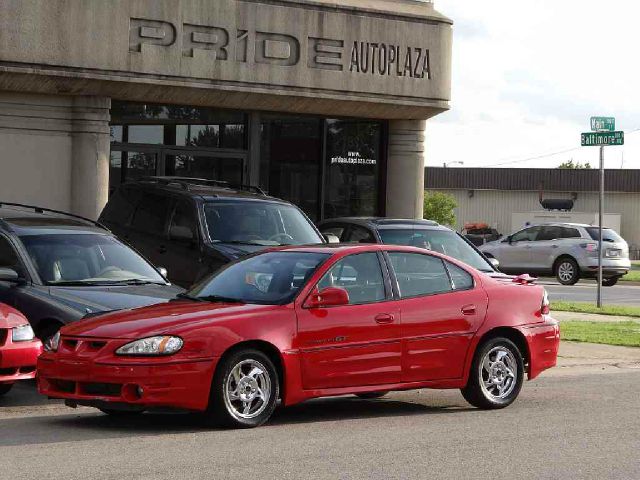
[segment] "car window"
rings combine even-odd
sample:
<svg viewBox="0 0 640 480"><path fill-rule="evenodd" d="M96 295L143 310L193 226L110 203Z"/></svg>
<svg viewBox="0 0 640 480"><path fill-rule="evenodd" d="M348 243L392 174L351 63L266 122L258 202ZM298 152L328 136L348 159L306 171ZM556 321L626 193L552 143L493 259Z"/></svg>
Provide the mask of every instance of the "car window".
<svg viewBox="0 0 640 480"><path fill-rule="evenodd" d="M604 242L609 242L613 243L618 242L624 242L624 239L617 234L613 229L603 228L603 233L602 238ZM598 240L599 236L599 227L587 227L586 229L589 234L593 240Z"/></svg>
<svg viewBox="0 0 640 480"><path fill-rule="evenodd" d="M389 256L398 284L399 291L401 298L406 298L424 295L449 292L452 291L452 284L443 262L440 258L427 255L412 253L394 252L390 252Z"/></svg>
<svg viewBox="0 0 640 480"><path fill-rule="evenodd" d="M0 268L10 268L15 270L19 273L24 273L18 256L15 250L8 240L2 236L0 236Z"/></svg>
<svg viewBox="0 0 640 480"><path fill-rule="evenodd" d="M135 209L140 196L140 192L127 188L121 188L114 192L111 196L101 215L100 220L114 224L121 225L127 225Z"/></svg>
<svg viewBox="0 0 640 480"><path fill-rule="evenodd" d="M558 226L543 226L540 231L536 238L536 241L554 240L562 238L562 228Z"/></svg>
<svg viewBox="0 0 640 480"><path fill-rule="evenodd" d="M335 264L323 277L318 284L318 290L330 287L339 287L345 289L349 294L349 304L359 304L370 303L384 300L386 297L383 276L377 253L363 253L346 257Z"/></svg>
<svg viewBox="0 0 640 480"><path fill-rule="evenodd" d="M582 236L580 233L578 229L565 227L561 227L562 232L561 233L561 238L581 238Z"/></svg>
<svg viewBox="0 0 640 480"><path fill-rule="evenodd" d="M132 221L132 227L142 232L155 235L162 235L164 232L164 228L169 206L169 197L152 194L143 195L134 215Z"/></svg>
<svg viewBox="0 0 640 480"><path fill-rule="evenodd" d="M197 239L197 221L195 207L184 199L177 202L171 219L169 231L170 237L174 240L193 240Z"/></svg>
<svg viewBox="0 0 640 480"><path fill-rule="evenodd" d="M325 235L329 234L334 235L340 239L342 242L343 240L343 235L345 232L345 227L343 226L331 226L327 227L322 227L321 229L321 233Z"/></svg>
<svg viewBox="0 0 640 480"><path fill-rule="evenodd" d="M512 242L527 241L535 241L540 230L540 227L536 226L537 227L531 227L518 232L512 236L511 240Z"/></svg>
<svg viewBox="0 0 640 480"><path fill-rule="evenodd" d="M465 290L473 288L474 284L473 277L467 272L463 269L455 265L450 262L445 262L445 263L450 275L454 290Z"/></svg>
<svg viewBox="0 0 640 480"><path fill-rule="evenodd" d="M376 243L375 239L372 233L368 229L358 226L352 226L347 236L346 242L355 243Z"/></svg>
<svg viewBox="0 0 640 480"><path fill-rule="evenodd" d="M314 244L323 243L322 239L308 219L294 206L280 203L248 201L217 201L205 203L204 209L210 240L214 242L246 244L268 246Z"/></svg>

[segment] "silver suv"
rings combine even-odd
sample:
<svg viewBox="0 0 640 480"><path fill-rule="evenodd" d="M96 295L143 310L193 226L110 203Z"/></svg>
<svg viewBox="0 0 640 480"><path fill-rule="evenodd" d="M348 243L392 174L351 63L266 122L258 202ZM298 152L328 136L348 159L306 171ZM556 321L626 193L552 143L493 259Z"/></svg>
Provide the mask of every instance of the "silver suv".
<svg viewBox="0 0 640 480"><path fill-rule="evenodd" d="M481 246L480 250L488 257L493 257L499 261L501 270L507 273L517 273L554 274L560 283L566 285L573 285L581 278L597 278L598 256L598 227L583 224L563 223L553 223L528 227L509 236ZM628 245L614 230L606 228L603 231L603 286L614 286L621 277L629 272L630 266Z"/></svg>

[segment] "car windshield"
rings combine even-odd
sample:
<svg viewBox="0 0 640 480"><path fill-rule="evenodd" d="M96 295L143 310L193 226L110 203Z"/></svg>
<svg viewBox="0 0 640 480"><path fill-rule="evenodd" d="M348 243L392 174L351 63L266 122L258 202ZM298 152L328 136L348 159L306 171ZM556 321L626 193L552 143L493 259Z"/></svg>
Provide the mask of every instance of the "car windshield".
<svg viewBox="0 0 640 480"><path fill-rule="evenodd" d="M603 234L602 236L603 242L608 242L615 243L624 241L624 239L618 235L615 231L611 229L603 228ZM599 236L599 227L587 227L586 229L589 234L593 240L598 240Z"/></svg>
<svg viewBox="0 0 640 480"><path fill-rule="evenodd" d="M415 229L380 229L379 233L383 243L388 244L414 246L431 250L447 255L463 262L483 272L493 272L494 270L481 254L470 245L455 232L448 230L424 229L417 228Z"/></svg>
<svg viewBox="0 0 640 480"><path fill-rule="evenodd" d="M211 242L235 243L268 246L314 244L323 243L322 237L316 231L308 219L296 208L290 205L266 202L244 201L218 201L205 204L204 209Z"/></svg>
<svg viewBox="0 0 640 480"><path fill-rule="evenodd" d="M110 235L84 233L82 234L50 234L24 235L20 238L41 278L47 285L107 285L136 283L134 284L152 283L165 284L166 282L150 264L134 251Z"/></svg>
<svg viewBox="0 0 640 480"><path fill-rule="evenodd" d="M322 262L329 258L329 254L306 252L267 252L231 264L194 286L185 296L189 298L207 301L230 301L246 303L267 304L275 305L289 303L294 297Z"/></svg>

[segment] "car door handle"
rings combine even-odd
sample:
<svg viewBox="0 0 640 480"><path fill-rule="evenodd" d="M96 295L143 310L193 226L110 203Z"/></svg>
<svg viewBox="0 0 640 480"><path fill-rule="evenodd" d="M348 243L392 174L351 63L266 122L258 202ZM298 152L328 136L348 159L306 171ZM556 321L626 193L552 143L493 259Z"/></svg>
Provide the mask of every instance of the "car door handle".
<svg viewBox="0 0 640 480"><path fill-rule="evenodd" d="M158 250L160 254L161 253L166 253L167 251L167 247L164 245L160 245Z"/></svg>
<svg viewBox="0 0 640 480"><path fill-rule="evenodd" d="M550 248L558 248L558 245L554 244L550 246L552 247Z"/></svg>
<svg viewBox="0 0 640 480"><path fill-rule="evenodd" d="M474 315L476 312L476 306L474 305L466 305L461 308L461 313L462 311L463 315Z"/></svg>
<svg viewBox="0 0 640 480"><path fill-rule="evenodd" d="M386 324L393 323L394 321L394 316L391 314L380 314L375 317L375 319L376 323L381 324Z"/></svg>

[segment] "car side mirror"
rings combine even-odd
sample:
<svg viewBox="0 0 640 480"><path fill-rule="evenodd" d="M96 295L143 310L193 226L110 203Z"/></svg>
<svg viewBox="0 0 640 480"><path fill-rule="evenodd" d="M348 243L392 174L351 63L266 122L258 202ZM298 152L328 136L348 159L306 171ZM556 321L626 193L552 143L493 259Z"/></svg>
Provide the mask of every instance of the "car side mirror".
<svg viewBox="0 0 640 480"><path fill-rule="evenodd" d="M23 282L23 281L17 271L11 268L0 268L0 281L18 284Z"/></svg>
<svg viewBox="0 0 640 480"><path fill-rule="evenodd" d="M502 241L502 243L507 243L511 244L512 242L512 236L509 236L505 237Z"/></svg>
<svg viewBox="0 0 640 480"><path fill-rule="evenodd" d="M496 258L492 257L490 258L488 258L490 264L497 270L499 267L500 263Z"/></svg>
<svg viewBox="0 0 640 480"><path fill-rule="evenodd" d="M166 279L168 278L168 272L166 268L162 267L157 267L158 272Z"/></svg>
<svg viewBox="0 0 640 480"><path fill-rule="evenodd" d="M310 294L305 303L304 308L321 308L345 305L349 305L349 294L345 289L336 287L327 287L320 291L316 289Z"/></svg>
<svg viewBox="0 0 640 480"><path fill-rule="evenodd" d="M335 244L340 243L340 241L339 237L333 234L327 233L328 234L323 234L323 236L327 243L331 244Z"/></svg>
<svg viewBox="0 0 640 480"><path fill-rule="evenodd" d="M194 236L192 230L188 227L176 225L172 225L170 229L169 234L171 239L187 243L193 242Z"/></svg>

